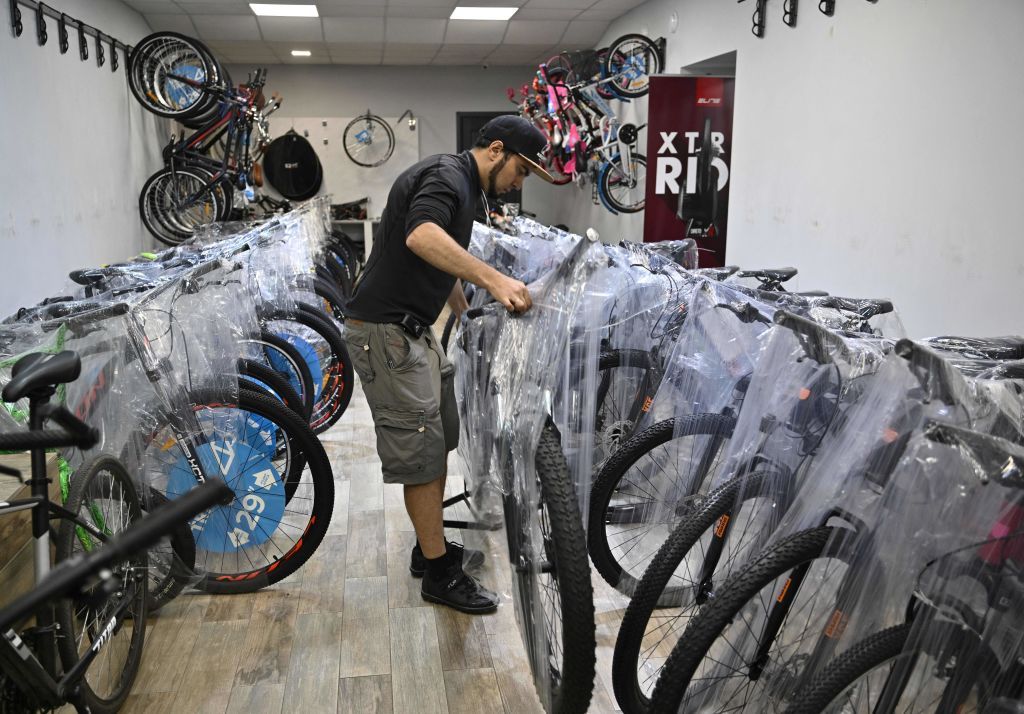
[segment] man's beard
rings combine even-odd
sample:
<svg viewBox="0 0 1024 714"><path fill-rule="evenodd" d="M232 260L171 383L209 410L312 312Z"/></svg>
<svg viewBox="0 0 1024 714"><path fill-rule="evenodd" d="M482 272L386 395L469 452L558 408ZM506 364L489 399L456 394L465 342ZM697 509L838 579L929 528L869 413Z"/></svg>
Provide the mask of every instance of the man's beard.
<svg viewBox="0 0 1024 714"><path fill-rule="evenodd" d="M492 168L488 174L487 179L486 193L488 198L497 199L499 197L496 191L496 178L497 176L507 163L509 158L508 154L504 154L498 163Z"/></svg>

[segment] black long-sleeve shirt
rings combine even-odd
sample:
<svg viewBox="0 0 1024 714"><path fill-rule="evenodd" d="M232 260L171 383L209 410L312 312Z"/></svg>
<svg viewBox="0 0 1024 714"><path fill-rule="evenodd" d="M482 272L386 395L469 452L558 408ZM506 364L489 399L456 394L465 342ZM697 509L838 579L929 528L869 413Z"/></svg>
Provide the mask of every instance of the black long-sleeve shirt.
<svg viewBox="0 0 1024 714"><path fill-rule="evenodd" d="M426 158L400 174L391 189L380 223L375 231L371 253L345 313L354 318L372 322L399 322L407 313L428 326L436 321L455 283L454 277L432 266L408 248L406 238L419 225L430 222L441 227L464 248L468 248L481 185L478 169L470 150L457 155L442 154Z"/></svg>

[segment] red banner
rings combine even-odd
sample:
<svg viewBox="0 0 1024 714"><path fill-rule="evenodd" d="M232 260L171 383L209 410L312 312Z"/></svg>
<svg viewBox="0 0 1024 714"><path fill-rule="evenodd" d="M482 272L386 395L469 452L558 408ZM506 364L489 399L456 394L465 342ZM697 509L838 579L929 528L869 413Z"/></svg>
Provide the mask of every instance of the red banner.
<svg viewBox="0 0 1024 714"><path fill-rule="evenodd" d="M644 242L683 239L687 224L676 216L680 191L695 192L693 179L705 118L711 118L712 142L721 149L713 161L719 172L716 230L710 235L694 235L700 248L700 266L710 267L725 266L734 90L735 79L729 78L666 76L655 76L650 79L647 160Z"/></svg>

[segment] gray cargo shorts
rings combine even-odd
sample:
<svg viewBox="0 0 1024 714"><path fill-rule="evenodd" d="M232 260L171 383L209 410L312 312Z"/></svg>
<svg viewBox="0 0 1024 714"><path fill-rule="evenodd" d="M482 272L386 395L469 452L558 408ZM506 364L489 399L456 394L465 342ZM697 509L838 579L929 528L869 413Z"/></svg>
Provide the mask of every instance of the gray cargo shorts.
<svg viewBox="0 0 1024 714"><path fill-rule="evenodd" d="M444 353L432 331L428 329L417 339L397 325L348 319L345 324L344 336L352 362L370 407L375 427L378 454L381 460L384 482L416 485L432 482L446 473L447 453L458 446L459 421L454 391L454 368Z"/></svg>

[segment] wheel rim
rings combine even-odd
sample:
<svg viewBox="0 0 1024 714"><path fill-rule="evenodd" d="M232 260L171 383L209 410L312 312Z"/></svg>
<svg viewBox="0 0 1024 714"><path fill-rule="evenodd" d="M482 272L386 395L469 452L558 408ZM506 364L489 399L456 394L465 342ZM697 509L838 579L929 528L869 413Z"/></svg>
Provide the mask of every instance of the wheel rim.
<svg viewBox="0 0 1024 714"><path fill-rule="evenodd" d="M314 500L313 479L308 466L299 474L293 474L292 461L299 457L286 434L257 412L244 410L225 404L196 406L195 411L203 436L208 443L200 448L200 459L208 473L222 476L236 494L231 504L212 508L189 523L196 541L196 570L201 577L257 572L273 568L296 549L312 519ZM153 436L144 455L144 471L154 489L173 500L196 484L182 452L169 428L165 427Z"/></svg>
<svg viewBox="0 0 1024 714"><path fill-rule="evenodd" d="M380 120L373 116L358 120L349 126L345 133L345 148L351 159L358 164L368 167L373 167L384 163L390 157L393 147L390 133Z"/></svg>
<svg viewBox="0 0 1024 714"><path fill-rule="evenodd" d="M133 643L143 634L135 629L134 623L143 621L144 591L138 584L144 580L145 556L121 563L113 571L114 578L125 585L119 589L120 595L107 596L99 607L82 600L72 601L72 633L79 656L83 656L101 637L108 637L107 642L85 674L85 679L91 691L101 700L110 700L118 697L127 683L124 678L131 675L129 665ZM124 492L116 477L109 470L99 470L89 485L78 516L101 531L111 536L124 532L140 515L133 498ZM80 527L72 544L72 555L84 554L96 546ZM110 617L126 600L131 603L112 632L103 633Z"/></svg>

